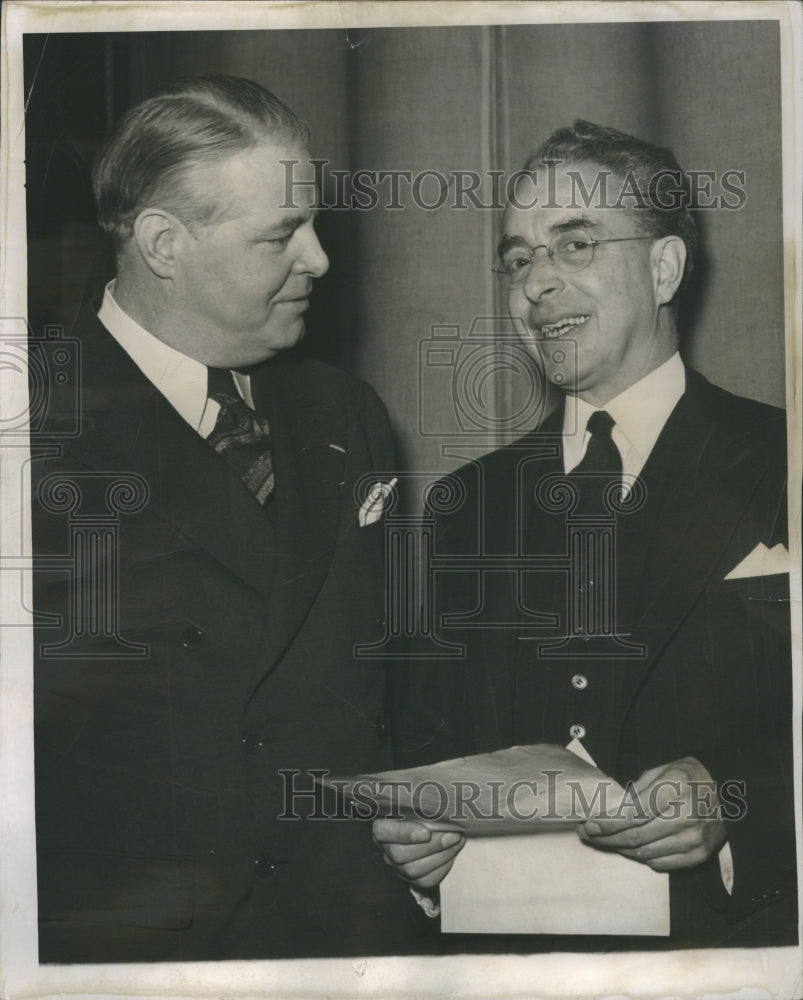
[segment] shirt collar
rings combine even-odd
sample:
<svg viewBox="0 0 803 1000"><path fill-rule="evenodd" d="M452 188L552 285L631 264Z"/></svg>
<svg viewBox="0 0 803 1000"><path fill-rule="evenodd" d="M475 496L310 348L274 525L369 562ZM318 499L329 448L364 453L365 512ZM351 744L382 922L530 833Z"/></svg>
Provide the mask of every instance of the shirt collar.
<svg viewBox="0 0 803 1000"><path fill-rule="evenodd" d="M668 360L608 402L604 407L596 407L574 395L566 395L563 430L564 471L568 472L578 464L584 453L588 437L586 430L589 416L598 409L605 409L616 422L611 435L622 455L623 473L638 476L646 462L670 414L685 391L685 369L679 354L675 352Z"/></svg>
<svg viewBox="0 0 803 1000"><path fill-rule="evenodd" d="M144 374L192 428L206 437L212 429L220 406L213 400L209 400L207 366L173 348L144 329L121 308L114 298L114 279L106 287L98 318L111 335L127 353ZM238 390L248 404L252 406L249 377L235 371L234 376Z"/></svg>

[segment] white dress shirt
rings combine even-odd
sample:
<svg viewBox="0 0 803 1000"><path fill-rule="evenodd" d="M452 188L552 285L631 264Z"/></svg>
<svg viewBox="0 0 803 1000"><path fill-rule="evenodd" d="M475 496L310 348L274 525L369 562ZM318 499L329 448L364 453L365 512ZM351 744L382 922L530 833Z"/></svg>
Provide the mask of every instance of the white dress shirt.
<svg viewBox="0 0 803 1000"><path fill-rule="evenodd" d="M685 391L685 368L677 351L672 357L600 408L572 395L566 395L563 428L563 448L564 472L568 473L577 466L584 456L590 437L586 427L591 414L599 409L607 412L615 422L610 436L621 454L624 476L637 476L642 470L669 416Z"/></svg>
<svg viewBox="0 0 803 1000"><path fill-rule="evenodd" d="M114 280L107 285L98 318L111 335L126 352L142 372L188 424L205 439L214 429L220 406L216 401L208 398L208 381L207 366L180 352L148 332L126 313L114 300ZM236 387L244 401L253 409L249 375L233 372Z"/></svg>

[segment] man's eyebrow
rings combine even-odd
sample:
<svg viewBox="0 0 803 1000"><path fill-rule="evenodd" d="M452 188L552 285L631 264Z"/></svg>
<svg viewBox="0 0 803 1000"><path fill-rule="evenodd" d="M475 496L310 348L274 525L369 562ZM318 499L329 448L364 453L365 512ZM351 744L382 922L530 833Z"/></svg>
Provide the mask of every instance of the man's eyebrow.
<svg viewBox="0 0 803 1000"><path fill-rule="evenodd" d="M312 209L307 212L285 216L274 224L266 227L259 235L265 237L267 236L272 237L287 235L291 235L297 229L312 219L314 220L318 213L317 209Z"/></svg>
<svg viewBox="0 0 803 1000"><path fill-rule="evenodd" d="M589 230L597 228L598 224L593 221L587 216L580 215L572 218L563 222L556 223L549 227L550 232L559 233L578 229Z"/></svg>
<svg viewBox="0 0 803 1000"><path fill-rule="evenodd" d="M586 231L596 229L599 225L589 217L580 215L551 225L548 231L552 234L560 233L579 229ZM523 237L508 234L504 234L499 241L497 248L497 254L501 256L510 249L517 247L531 247Z"/></svg>
<svg viewBox="0 0 803 1000"><path fill-rule="evenodd" d="M515 247L523 247L528 248L529 244L521 237L505 234L501 238L497 246L497 254L501 257L508 250Z"/></svg>

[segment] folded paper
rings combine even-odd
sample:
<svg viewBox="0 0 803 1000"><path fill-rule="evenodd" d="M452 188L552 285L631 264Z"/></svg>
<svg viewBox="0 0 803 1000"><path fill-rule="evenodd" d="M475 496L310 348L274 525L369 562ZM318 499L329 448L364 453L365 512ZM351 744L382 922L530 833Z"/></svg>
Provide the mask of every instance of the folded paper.
<svg viewBox="0 0 803 1000"><path fill-rule="evenodd" d="M573 827L587 819L618 810L625 794L619 785L592 764L566 749L554 745L538 744L508 748L490 753L454 759L423 767L343 778L325 778L324 783L341 790L354 802L359 816L408 818L423 822L432 829L458 829L467 835L480 837L529 834ZM629 807L625 803L621 816L627 816Z"/></svg>
<svg viewBox="0 0 803 1000"><path fill-rule="evenodd" d="M432 829L460 829L468 838L441 886L441 930L445 933L486 933L665 936L669 934L669 877L633 860L579 840L575 824L602 814L627 816L631 805L623 788L597 768L580 741L575 740L566 748L544 744L513 747L491 753L443 761L430 766L343 778L325 778L323 782L342 791L358 808L357 815L416 819Z"/></svg>

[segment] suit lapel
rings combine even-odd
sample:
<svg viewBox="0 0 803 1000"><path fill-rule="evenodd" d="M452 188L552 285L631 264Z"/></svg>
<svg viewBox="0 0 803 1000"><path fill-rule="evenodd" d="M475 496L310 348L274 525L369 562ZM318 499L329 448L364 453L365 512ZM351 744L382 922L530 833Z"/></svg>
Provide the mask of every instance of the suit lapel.
<svg viewBox="0 0 803 1000"><path fill-rule="evenodd" d="M525 622L521 605L532 611L552 610L553 606L543 595L564 584L556 580L558 574L533 571L520 574L495 574L497 591L490 598L488 612L494 621L520 621L518 625L479 630L479 638L485 652L476 669L474 688L480 695L471 702L476 749L482 751L514 742L517 711L532 703L531 698L538 698L539 692L531 687L537 680L532 671L518 669L519 656L529 657L536 643L520 639L534 621ZM484 513L486 552L526 555L540 555L565 549L565 515L546 512L536 499L536 490L543 477L563 472L561 433L563 422L563 405L559 405L536 430L505 450L504 470L493 470L484 485L489 501Z"/></svg>
<svg viewBox="0 0 803 1000"><path fill-rule="evenodd" d="M270 601L270 620L262 664L254 678L255 685L281 654L299 629L323 583L331 563L338 532L345 474L346 453L349 445L342 407L338 407L319 378L299 377L297 367L304 362L292 361L268 364L252 381L256 407L267 415L270 424L276 480L276 493L271 503L275 519L276 545Z"/></svg>
<svg viewBox="0 0 803 1000"><path fill-rule="evenodd" d="M553 497L542 489L548 478L563 477L564 470L562 434L564 415L564 406L562 402L532 436L533 443L542 453L528 463L524 470L521 495L523 552L538 556L566 555L567 550L567 512L556 509L552 501ZM522 596L525 606L535 610L563 614L562 597L566 589L565 575L560 572L539 570L524 575Z"/></svg>
<svg viewBox="0 0 803 1000"><path fill-rule="evenodd" d="M642 597L635 614L635 638L647 644L648 652L639 676L642 681L721 564L727 546L744 511L762 480L763 469L751 460L750 449L741 449L738 434L717 418L712 388L700 375L687 372L687 390L670 417L642 473L649 495L658 496L658 503L642 532L640 565L626 557L624 573L639 573L638 590Z"/></svg>
<svg viewBox="0 0 803 1000"><path fill-rule="evenodd" d="M149 493L148 508L166 519L171 525L266 597L271 588L271 569L275 544L272 518L258 505L238 477L193 430L154 387L91 313L83 315L75 332L82 342L81 435L65 446L92 470L109 475L134 471L146 481Z"/></svg>
<svg viewBox="0 0 803 1000"><path fill-rule="evenodd" d="M564 475L562 432L565 406L562 402L530 437L534 448L538 449L535 458L527 463L523 471L521 496L522 528L525 551L534 554L545 554L560 537L558 544L561 551L566 547L561 543L565 533L566 514L562 512L549 511L549 505L538 494L539 483L547 476Z"/></svg>
<svg viewBox="0 0 803 1000"><path fill-rule="evenodd" d="M255 401L270 421L277 485L276 496L262 509L236 474L178 414L101 325L92 309L85 310L75 331L82 345L82 434L67 446L84 465L109 476L130 471L143 477L149 489L148 507L267 599L270 612L266 617L267 641L263 670L268 668L297 631L323 581L331 561L338 524L347 440L342 440L342 413L325 394L319 380L296 377L300 362L270 364L253 378Z"/></svg>

